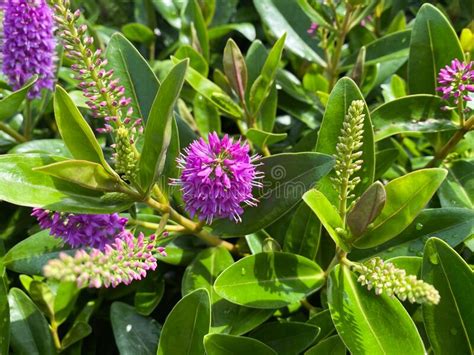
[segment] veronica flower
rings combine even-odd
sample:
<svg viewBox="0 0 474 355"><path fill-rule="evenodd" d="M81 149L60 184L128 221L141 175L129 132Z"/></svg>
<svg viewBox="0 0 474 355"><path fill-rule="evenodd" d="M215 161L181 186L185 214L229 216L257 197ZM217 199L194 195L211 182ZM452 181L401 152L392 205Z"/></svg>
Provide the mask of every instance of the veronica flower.
<svg viewBox="0 0 474 355"><path fill-rule="evenodd" d="M465 63L458 60L459 59L453 59L451 64L440 70L438 77L438 81L440 85L437 89L439 91L443 94L443 99L448 99L453 96L457 105L460 99L466 101L472 101L471 97L469 96L469 92L474 92L474 70L471 69L474 62Z"/></svg>
<svg viewBox="0 0 474 355"><path fill-rule="evenodd" d="M181 177L173 183L181 187L186 210L193 218L196 214L200 220L204 220L211 224L214 218L229 218L237 222L241 220L240 216L243 212L242 204L254 206L259 202L253 197L252 188L263 186L258 180L264 176L261 172L257 172L255 162L260 156L249 156L249 145L240 141L235 142L226 135L221 140L215 132L208 136L209 144L202 138L193 142L178 159L179 166L182 170Z"/></svg>
<svg viewBox="0 0 474 355"><path fill-rule="evenodd" d="M42 89L53 90L55 79L55 61L56 55L55 50L56 44L53 33L54 25L52 12L44 0L7 0L3 6L4 10L3 28L4 34L2 51L3 55L3 70L14 90L20 90L33 75L38 75L38 80L29 93L30 98L39 97Z"/></svg>
<svg viewBox="0 0 474 355"><path fill-rule="evenodd" d="M89 214L74 214L54 212L38 208L34 208L32 215L36 217L42 229L50 229L50 235L63 239L66 243L75 248L80 247L90 247L102 250L109 244L113 243L117 235L123 232L128 220L119 216L117 213L111 214L87 215Z"/></svg>
<svg viewBox="0 0 474 355"><path fill-rule="evenodd" d="M313 35L314 35L319 27L320 26L316 23L312 23L310 27L307 31L308 34Z"/></svg>
<svg viewBox="0 0 474 355"><path fill-rule="evenodd" d="M89 252L82 250L78 250L74 256L65 253L61 253L58 259L49 260L42 271L46 277L62 281L76 282L79 287L84 287L99 288L103 286L108 287L110 286L115 287L122 283L126 285L130 284L134 280L140 280L146 276L148 271L157 269L157 261L155 257L157 253L166 257L165 249L156 245L157 238L154 234L146 238L141 232L137 239L129 231L124 231L116 238L114 243L110 245L106 245L104 251L97 249L93 249Z"/></svg>

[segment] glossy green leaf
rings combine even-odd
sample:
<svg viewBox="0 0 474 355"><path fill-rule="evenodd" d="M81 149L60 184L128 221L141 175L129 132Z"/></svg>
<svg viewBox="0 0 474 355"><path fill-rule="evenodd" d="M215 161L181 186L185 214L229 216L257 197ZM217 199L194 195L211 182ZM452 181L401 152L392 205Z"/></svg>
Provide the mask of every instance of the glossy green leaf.
<svg viewBox="0 0 474 355"><path fill-rule="evenodd" d="M103 166L92 162L81 160L67 160L40 167L33 170L35 171L40 172L62 180L68 181L89 189L100 191L112 192L119 191L121 183L118 176L112 176L107 172Z"/></svg>
<svg viewBox="0 0 474 355"><path fill-rule="evenodd" d="M114 75L120 79L120 85L125 86L125 96L132 99L131 107L134 109L134 116L140 117L146 120L149 116L155 97L159 87L159 82L151 68L135 47L120 33L115 33L111 38L108 44L106 54L108 62L108 68L114 70Z"/></svg>
<svg viewBox="0 0 474 355"><path fill-rule="evenodd" d="M271 145L283 140L287 137L287 133L279 133L281 134L267 132L252 128L247 131L246 136L250 141L260 147Z"/></svg>
<svg viewBox="0 0 474 355"><path fill-rule="evenodd" d="M60 252L66 252L73 249L64 248L62 240L49 235L49 230L45 230L37 233L23 240L10 249L3 258L2 261L6 268L15 272L33 275L41 275L43 266L47 263L48 260L57 258Z"/></svg>
<svg viewBox="0 0 474 355"><path fill-rule="evenodd" d="M3 98L0 102L0 122L4 121L9 118L15 115L18 111L21 105L27 96L28 92L35 83L37 79L36 76L29 80L27 84L20 89Z"/></svg>
<svg viewBox="0 0 474 355"><path fill-rule="evenodd" d="M329 309L325 309L310 318L307 322L308 323L316 326L321 329L315 341L319 341L325 338L335 331L334 325L331 316Z"/></svg>
<svg viewBox="0 0 474 355"><path fill-rule="evenodd" d="M32 300L44 315L49 319L53 319L54 315L54 295L51 289L47 284L37 280L33 280L29 286L28 293Z"/></svg>
<svg viewBox="0 0 474 355"><path fill-rule="evenodd" d="M331 93L320 129L319 134L316 151L330 155L336 154L336 145L342 129L344 119L346 115L351 102L355 100L363 100L363 96L354 82L348 78L342 78L337 83ZM352 176L361 177L361 181L355 188L354 193L358 198L372 183L374 178L375 164L374 142L372 126L370 115L366 106L364 110L365 117L364 122L363 144L361 148L362 154L359 159L363 161L362 168ZM333 172L322 179L318 189L323 192L331 203L337 206L339 202L338 193L333 186L330 177L336 174Z"/></svg>
<svg viewBox="0 0 474 355"><path fill-rule="evenodd" d="M144 25L140 23L128 23L123 26L121 30L128 40L136 42L144 43L148 43L152 42L155 38L153 31L149 27Z"/></svg>
<svg viewBox="0 0 474 355"><path fill-rule="evenodd" d="M339 233L339 232L344 230L344 224L337 210L329 201L324 194L317 190L314 189L307 192L303 197L304 202L307 204L316 215L324 227L331 237L339 247L347 251L350 250L346 240L344 240L344 236Z"/></svg>
<svg viewBox="0 0 474 355"><path fill-rule="evenodd" d="M317 63L324 66L323 54L307 31L311 24L311 20L303 10L293 2L289 2L286 0L254 0L254 5L263 22L275 37L279 38L286 32L288 37L285 45L288 50L306 60Z"/></svg>
<svg viewBox="0 0 474 355"><path fill-rule="evenodd" d="M442 100L438 97L433 95L420 94L416 95L407 96L391 101L376 108L371 114L375 132L375 140L379 141L396 134L415 132L422 132L426 133L444 131L450 131L455 130L457 126L451 121L452 117L452 112L442 110L443 104Z"/></svg>
<svg viewBox="0 0 474 355"><path fill-rule="evenodd" d="M400 154L399 150L395 148L389 148L376 152L375 180L381 178L386 171L389 170L393 163L396 161Z"/></svg>
<svg viewBox="0 0 474 355"><path fill-rule="evenodd" d="M254 41L256 37L256 31L254 25L251 23L244 23L230 23L219 26L213 27L208 29L209 40L215 40L220 38L226 35L232 31L237 31L245 37L250 41Z"/></svg>
<svg viewBox="0 0 474 355"><path fill-rule="evenodd" d="M207 354L218 355L236 355L247 354L270 355L276 355L277 353L271 348L255 339L244 337L220 334L210 334L205 336L204 341L204 346Z"/></svg>
<svg viewBox="0 0 474 355"><path fill-rule="evenodd" d="M347 215L347 224L351 231L353 237L358 237L366 231L368 227L380 213L385 205L386 195L384 187L380 182L376 182L366 190Z"/></svg>
<svg viewBox="0 0 474 355"><path fill-rule="evenodd" d="M385 261L392 263L396 267L400 269L404 269L405 270L407 275L414 275L416 276L420 274L423 259L421 257L415 256L400 256L394 258L388 259Z"/></svg>
<svg viewBox="0 0 474 355"><path fill-rule="evenodd" d="M198 93L194 98L193 105L194 111L193 111L196 124L202 136L206 136L210 133L214 132L221 133L221 121L218 109L206 98Z"/></svg>
<svg viewBox="0 0 474 355"><path fill-rule="evenodd" d="M189 45L183 45L175 52L174 56L178 59L183 60L189 57L189 63L190 67L194 69L198 72L205 77L207 77L209 70L208 64L202 55Z"/></svg>
<svg viewBox="0 0 474 355"><path fill-rule="evenodd" d="M135 294L134 303L135 308L138 313L142 315L148 316L155 310L162 298L164 294L165 288L165 283L163 277L155 277L149 276L140 283L137 290Z"/></svg>
<svg viewBox="0 0 474 355"><path fill-rule="evenodd" d="M372 227L358 239L354 242L357 248L369 248L383 243L393 238L402 232L415 218L432 197L446 176L448 171L441 169L425 169L413 172L399 178L393 180L385 186L386 194L386 203L380 214L375 220Z"/></svg>
<svg viewBox="0 0 474 355"><path fill-rule="evenodd" d="M32 141L26 142L15 146L8 152L11 154L29 154L33 153L51 155L74 159L66 146L63 140L57 139L39 139Z"/></svg>
<svg viewBox="0 0 474 355"><path fill-rule="evenodd" d="M110 317L116 343L119 350L120 354L141 355L155 354L160 333L161 327L154 319L148 318L138 314L133 307L121 302L114 302L110 309Z"/></svg>
<svg viewBox="0 0 474 355"><path fill-rule="evenodd" d="M75 282L68 282L63 281L59 285L56 291L53 307L56 322L60 325L65 321L73 310L76 300L79 294L79 290Z"/></svg>
<svg viewBox="0 0 474 355"><path fill-rule="evenodd" d="M156 9L163 17L168 23L174 27L179 29L182 24L182 20L180 14L180 2L173 0L169 1L157 0L151 0Z"/></svg>
<svg viewBox="0 0 474 355"><path fill-rule="evenodd" d="M9 293L8 298L10 309L10 326L11 346L15 353L20 354L40 354L51 355L56 354L52 338L47 321L37 307L28 297L24 292L16 288L12 288Z"/></svg>
<svg viewBox="0 0 474 355"><path fill-rule="evenodd" d="M369 291L358 283L355 275L346 267L337 265L330 274L328 286L328 301L331 314L338 333L351 353L358 354L411 354L416 355L425 353L423 343L414 323L401 303L396 299L384 295L376 296L373 291Z"/></svg>
<svg viewBox="0 0 474 355"><path fill-rule="evenodd" d="M192 68L188 68L186 75L186 81L192 88L212 102L222 111L232 117L238 118L242 117L242 113L239 106L235 103L233 101L221 88ZM179 61L175 58L172 58L175 64Z"/></svg>
<svg viewBox="0 0 474 355"><path fill-rule="evenodd" d="M431 345L435 354L451 353L456 354L467 354L472 351L474 342L474 309L472 305L472 296L474 292L473 271L461 257L443 241L434 237L426 243L422 269L422 279L431 284L439 291L441 299L438 305L422 304L424 325Z"/></svg>
<svg viewBox="0 0 474 355"><path fill-rule="evenodd" d="M106 161L101 148L92 130L65 90L57 85L54 100L54 109L56 121L60 133L68 149L77 160L85 160L97 163L103 165L108 171L112 170Z"/></svg>
<svg viewBox="0 0 474 355"><path fill-rule="evenodd" d="M10 313L8 303L8 288L6 274L4 266L0 263L0 353L7 354L9 349L10 335Z"/></svg>
<svg viewBox="0 0 474 355"><path fill-rule="evenodd" d="M173 111L181 90L184 83L184 79L188 65L188 60L183 60L174 66L160 86L148 118L144 134L144 143L139 165L139 173L141 186L146 192L150 189L154 183L157 177L161 175L165 166L166 156L168 147L171 141L173 120Z"/></svg>
<svg viewBox="0 0 474 355"><path fill-rule="evenodd" d="M236 335L243 334L257 326L270 317L272 310L257 310L252 308L244 307L229 302L221 297L214 291L213 286L215 280L222 271L233 264L233 259L229 252L224 248L215 247L206 249L199 253L193 261L187 268L183 276L182 283L182 294L186 295L199 288L203 288L207 289L210 295L212 315L211 324L211 332L226 333Z"/></svg>
<svg viewBox="0 0 474 355"><path fill-rule="evenodd" d="M199 289L182 298L174 307L167 317L162 330L157 353L159 355L172 354L176 355L187 354L200 355L204 354L203 338L209 332L211 317L210 302L209 293L204 289Z"/></svg>
<svg viewBox="0 0 474 355"><path fill-rule="evenodd" d="M242 100L245 100L245 93L247 86L247 82L248 78L246 62L239 48L235 42L231 39L229 39L224 50L223 59L223 66L224 72L232 87Z"/></svg>
<svg viewBox="0 0 474 355"><path fill-rule="evenodd" d="M474 181L473 177L474 167L474 160L458 160L453 162L449 169L449 172L446 179L440 187L438 194L440 201L442 207L461 207L470 209L474 209Z"/></svg>
<svg viewBox="0 0 474 355"><path fill-rule="evenodd" d="M304 256L314 261L319 247L321 235L321 224L309 206L305 203L301 203L296 210L294 215L292 218L285 236L283 247L283 251L290 252Z"/></svg>
<svg viewBox="0 0 474 355"><path fill-rule="evenodd" d="M276 75L281 58L287 35L285 32L278 40L269 52L260 74L254 82L251 88L249 100L251 109L253 114L257 114L261 108L271 91Z"/></svg>
<svg viewBox="0 0 474 355"><path fill-rule="evenodd" d="M474 233L474 228L472 222L474 219L474 211L463 208L437 208L435 209L426 209L422 211L404 231L395 238L374 248L361 250L354 250L351 255L355 260L362 259L377 255L385 259L392 257L409 255L408 256L422 255L427 239L435 236L443 240L452 247L459 245L467 238Z"/></svg>
<svg viewBox="0 0 474 355"><path fill-rule="evenodd" d="M319 343L306 351L305 355L346 355L346 348L344 344L338 335L335 335L323 340Z"/></svg>
<svg viewBox="0 0 474 355"><path fill-rule="evenodd" d="M274 349L278 354L285 355L297 355L310 346L315 340L320 331L318 327L307 323L291 322L271 322L263 325L251 332L249 336L258 340Z"/></svg>
<svg viewBox="0 0 474 355"><path fill-rule="evenodd" d="M194 36L197 36L198 46L204 58L209 59L209 39L208 35L207 28L201 7L197 0L189 0L186 4L186 6L183 10L183 14L182 18L186 21L183 22L188 25L187 32L188 37L190 37L195 40Z"/></svg>
<svg viewBox="0 0 474 355"><path fill-rule="evenodd" d="M302 9L308 17L310 17L313 23L317 23L320 26L330 29L334 30L334 27L328 23L324 17L308 3L308 0L297 0L298 4Z"/></svg>
<svg viewBox="0 0 474 355"><path fill-rule="evenodd" d="M121 211L129 207L133 202L130 198L122 194L114 193L102 193L81 187L75 184L61 180L33 170L33 169L65 160L61 158L36 154L27 155L6 155L0 156L0 199L22 206L41 207L57 211L80 213L109 213Z"/></svg>
<svg viewBox="0 0 474 355"><path fill-rule="evenodd" d="M189 236L183 236L181 237L171 236L160 241L160 245L166 248L167 257L164 257L158 254L157 259L165 263L172 265L188 265L192 260L195 257L196 253L202 245L197 243L194 238L189 238Z"/></svg>
<svg viewBox="0 0 474 355"><path fill-rule="evenodd" d="M84 322L78 322L74 323L66 335L62 338L61 345L62 349L67 349L67 348L88 336L92 333L92 327L88 324Z"/></svg>
<svg viewBox="0 0 474 355"><path fill-rule="evenodd" d="M215 221L212 226L216 234L237 235L243 235L255 232L271 224L290 210L300 201L303 194L307 191L319 180L330 171L334 162L332 157L316 153L289 153L275 155L257 161L262 164L257 170L264 172L263 187L253 195L260 201L257 208L248 206L244 207L244 213L241 217L243 222L235 224L223 219Z"/></svg>
<svg viewBox="0 0 474 355"><path fill-rule="evenodd" d="M268 252L248 256L238 261L221 273L215 282L214 289L220 296L234 303L255 308L279 308L299 301L304 297L321 287L324 281L324 272L316 263L304 257L288 253L274 252Z"/></svg>
<svg viewBox="0 0 474 355"><path fill-rule="evenodd" d="M455 31L450 24L448 20L441 11L431 4L424 4L418 11L412 32L408 65L408 83L411 94L423 93L430 94L435 94L435 88L438 86L436 81L439 70L450 63L453 59L457 58L461 60L464 58L462 49Z"/></svg>

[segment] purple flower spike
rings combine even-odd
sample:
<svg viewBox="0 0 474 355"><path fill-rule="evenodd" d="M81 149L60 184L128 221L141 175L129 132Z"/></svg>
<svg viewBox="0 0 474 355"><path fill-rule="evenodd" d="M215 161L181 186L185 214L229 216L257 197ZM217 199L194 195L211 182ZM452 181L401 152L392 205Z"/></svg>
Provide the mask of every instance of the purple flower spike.
<svg viewBox="0 0 474 355"><path fill-rule="evenodd" d="M209 224L216 218L228 218L240 222L240 216L243 212L242 203L252 206L256 205L258 201L252 196L252 188L263 186L258 180L263 178L263 173L256 171L255 160L259 159L259 155L249 156L249 145L240 141L235 142L226 135L221 140L215 132L208 135L209 144L202 138L193 142L185 151L178 160L179 167L182 169L181 178L176 180L174 184L181 186L186 210L193 218L196 214L200 220L204 220Z"/></svg>
<svg viewBox="0 0 474 355"><path fill-rule="evenodd" d="M50 235L61 238L72 247L90 247L102 250L109 244L113 243L117 235L123 232L128 220L119 216L117 213L111 214L92 215L80 214L72 214L53 212L38 208L34 208L32 215L36 217L42 229L50 229Z"/></svg>
<svg viewBox="0 0 474 355"><path fill-rule="evenodd" d="M456 104L458 105L459 99L466 101L471 101L470 92L474 92L474 71L472 68L474 62L464 63L455 58L451 63L451 64L440 70L438 77L438 81L440 85L436 90L442 92L442 98L446 100L453 96Z"/></svg>
<svg viewBox="0 0 474 355"><path fill-rule="evenodd" d="M56 42L53 34L54 28L53 13L44 0L7 0L3 6L5 11L3 26L4 31L3 52L3 70L14 90L18 90L25 85L32 76L38 75L38 80L29 93L29 99L40 97L41 89L53 90L55 79Z"/></svg>

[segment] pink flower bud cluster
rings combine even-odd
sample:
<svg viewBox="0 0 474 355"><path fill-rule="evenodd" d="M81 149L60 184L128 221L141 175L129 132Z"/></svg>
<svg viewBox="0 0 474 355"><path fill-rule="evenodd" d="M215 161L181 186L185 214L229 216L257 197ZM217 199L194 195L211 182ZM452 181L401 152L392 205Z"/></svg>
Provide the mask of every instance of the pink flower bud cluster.
<svg viewBox="0 0 474 355"><path fill-rule="evenodd" d="M74 256L62 252L57 259L50 260L45 266L43 270L45 276L49 278L64 281L76 282L79 287L99 288L103 286L108 287L115 287L121 284L129 285L133 280L140 280L146 277L147 273L157 268L157 264L156 253L166 257L165 249L157 245L157 239L155 235L151 235L147 238L141 232L136 239L130 231L125 231L116 237L114 244L106 245L104 251L97 249L93 249L89 251L83 250L77 250Z"/></svg>

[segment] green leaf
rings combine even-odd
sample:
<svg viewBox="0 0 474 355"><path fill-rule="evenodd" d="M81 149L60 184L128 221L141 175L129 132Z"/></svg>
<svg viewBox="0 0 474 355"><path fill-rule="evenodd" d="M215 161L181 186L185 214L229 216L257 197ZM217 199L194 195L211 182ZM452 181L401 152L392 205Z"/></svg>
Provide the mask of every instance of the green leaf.
<svg viewBox="0 0 474 355"><path fill-rule="evenodd" d="M252 128L247 130L246 137L253 143L260 147L266 146L274 144L283 140L287 137L287 133L279 133L281 134L267 132Z"/></svg>
<svg viewBox="0 0 474 355"><path fill-rule="evenodd" d="M329 29L334 30L334 27L327 22L324 17L319 14L308 2L308 0L297 0L298 4L302 9L308 17L310 17L313 23L317 23L318 25Z"/></svg>
<svg viewBox="0 0 474 355"><path fill-rule="evenodd" d="M454 161L449 169L449 172L447 178L440 187L438 194L440 201L442 207L462 207L470 209L474 209L474 181L473 177L474 167L474 160L460 160Z"/></svg>
<svg viewBox="0 0 474 355"><path fill-rule="evenodd" d="M34 153L50 155L59 156L73 159L73 157L66 146L63 140L57 139L41 139L27 142L17 145L10 150L8 154L29 154Z"/></svg>
<svg viewBox="0 0 474 355"><path fill-rule="evenodd" d="M50 319L53 319L54 315L54 295L52 291L48 285L42 282L37 280L33 280L29 286L28 293L32 300L45 316Z"/></svg>
<svg viewBox="0 0 474 355"><path fill-rule="evenodd" d="M183 22L187 24L189 28L187 30L188 37L190 37L193 41L195 40L194 36L196 35L199 49L206 60L209 58L209 39L207 30L207 26L205 22L201 8L197 0L189 0L183 10Z"/></svg>
<svg viewBox="0 0 474 355"><path fill-rule="evenodd" d="M195 97L193 102L194 106L193 105L194 110L193 110L195 121L201 135L206 136L212 132L216 132L219 134L221 131L221 122L218 109L206 98L198 93Z"/></svg>
<svg viewBox="0 0 474 355"><path fill-rule="evenodd" d="M238 105L233 102L233 101L221 88L192 68L188 68L186 75L186 80L189 85L196 91L208 99L222 111L227 114L231 117L238 118L242 118L242 113ZM172 57L173 62L176 64L179 61L176 58Z"/></svg>
<svg viewBox="0 0 474 355"><path fill-rule="evenodd" d="M8 298L10 309L10 326L11 346L14 352L20 354L56 354L52 338L47 321L37 307L28 297L24 292L16 288L12 288L9 293Z"/></svg>
<svg viewBox="0 0 474 355"><path fill-rule="evenodd" d="M8 288L6 274L4 266L0 262L0 353L4 354L8 354L9 349L10 335L10 313L8 303Z"/></svg>
<svg viewBox="0 0 474 355"><path fill-rule="evenodd" d="M111 38L107 46L106 57L108 61L107 69L113 69L116 77L120 79L120 85L125 86L125 96L132 99L131 107L133 108L134 116L140 117L144 119L148 118L157 92L159 87L159 83L153 71L145 60L134 46L121 33L115 33Z"/></svg>
<svg viewBox="0 0 474 355"><path fill-rule="evenodd" d="M344 230L344 224L337 210L336 209L325 196L324 194L317 190L314 189L307 192L303 197L303 199L307 205L311 208L336 244L339 247L346 251L350 249L344 238L339 232Z"/></svg>
<svg viewBox="0 0 474 355"><path fill-rule="evenodd" d="M347 217L347 224L352 232L352 236L356 238L365 232L370 223L372 223L382 210L385 204L386 199L386 195L384 187L380 182L376 182L368 188L362 195L348 214Z"/></svg>
<svg viewBox="0 0 474 355"><path fill-rule="evenodd" d="M119 191L120 189L121 182L118 176L112 176L107 172L103 166L92 162L80 160L66 160L63 161L40 167L34 169L34 171L40 172L63 180L68 181L89 189L100 191L112 192Z"/></svg>
<svg viewBox="0 0 474 355"><path fill-rule="evenodd" d="M35 76L27 82L27 84L20 89L3 98L0 102L0 122L4 121L14 116L18 111L21 105L25 99L31 87L35 84L37 80L37 76Z"/></svg>
<svg viewBox="0 0 474 355"><path fill-rule="evenodd" d="M321 329L315 341L319 341L325 338L335 331L334 325L331 316L329 309L325 309L310 318L307 322L308 323L316 326Z"/></svg>
<svg viewBox="0 0 474 355"><path fill-rule="evenodd" d="M449 353L458 354L467 354L471 352L474 344L474 309L472 305L472 296L474 292L473 271L461 257L442 240L433 237L426 243L422 269L422 279L431 284L439 291L441 299L439 305L422 305L424 325L434 353L439 354Z"/></svg>
<svg viewBox="0 0 474 355"><path fill-rule="evenodd" d="M239 96L241 100L245 100L245 93L247 85L247 79L248 79L246 63L244 58L239 48L235 42L231 39L229 39L224 50L223 59L223 66L224 72L234 90Z"/></svg>
<svg viewBox="0 0 474 355"><path fill-rule="evenodd" d="M441 169L423 169L408 174L399 178L393 180L385 186L386 194L386 203L380 214L375 220L372 227L368 231L355 241L354 245L358 248L368 248L376 246L385 242L395 237L403 231L415 218L430 200L446 176L448 171Z"/></svg>
<svg viewBox="0 0 474 355"><path fill-rule="evenodd" d="M291 220L285 236L283 247L283 251L298 254L313 260L315 259L319 247L321 235L321 224L309 206L305 203L301 203L296 210L294 215Z"/></svg>
<svg viewBox="0 0 474 355"><path fill-rule="evenodd" d="M256 37L256 31L254 25L251 23L229 23L218 26L214 27L208 29L209 40L214 40L219 39L232 31L237 31L250 41L254 41Z"/></svg>
<svg viewBox="0 0 474 355"><path fill-rule="evenodd" d="M319 133L316 151L330 155L336 154L336 145L342 129L345 116L352 101L357 100L363 100L363 96L354 82L348 78L342 78L336 84L330 95L329 99ZM358 198L372 183L374 178L375 162L374 143L372 125L369 112L365 106L364 111L365 117L364 121L363 144L361 149L362 153L359 159L363 161L362 168L352 176L361 177L361 182L355 188L354 193ZM331 174L322 179L318 188L328 199L332 204L337 206L339 202L338 193L330 180L330 176L336 176L334 171Z"/></svg>
<svg viewBox="0 0 474 355"><path fill-rule="evenodd" d="M126 195L115 193L103 193L83 188L75 184L61 180L33 170L34 169L46 165L64 161L64 158L35 154L27 155L6 155L0 156L0 199L17 205L33 207L40 207L56 211L79 213L90 213L94 214L118 212L128 208L134 202Z"/></svg>
<svg viewBox="0 0 474 355"><path fill-rule="evenodd" d="M280 355L298 355L314 342L320 331L318 327L307 323L293 322L272 322L263 325L251 332L250 337L254 338L271 347Z"/></svg>
<svg viewBox="0 0 474 355"><path fill-rule="evenodd" d="M188 65L189 60L183 60L174 66L165 79L159 89L148 118L144 134L144 143L139 165L140 183L144 191L148 191L153 185L157 177L161 175L165 165L167 149L171 141L171 137L173 121L173 109L179 97Z"/></svg>
<svg viewBox="0 0 474 355"><path fill-rule="evenodd" d="M382 295L376 296L373 291L369 291L358 283L354 274L345 266L338 265L331 272L328 285L328 301L331 314L338 333L351 353L358 354L397 354L416 355L425 353L423 343L414 323L403 306L397 299Z"/></svg>
<svg viewBox="0 0 474 355"><path fill-rule="evenodd" d="M344 344L338 335L334 335L322 341L305 352L305 355L346 355L346 348Z"/></svg>
<svg viewBox="0 0 474 355"><path fill-rule="evenodd" d="M324 279L324 272L317 264L306 258L289 253L269 252L248 256L238 261L221 273L215 282L214 289L220 296L234 303L255 308L280 308L299 301L307 295L315 291L323 285Z"/></svg>
<svg viewBox="0 0 474 355"><path fill-rule="evenodd" d="M110 309L110 318L115 339L116 344L121 354L125 355L150 354L155 354L160 333L161 327L154 319L148 318L138 314L133 307L121 302L114 302Z"/></svg>
<svg viewBox="0 0 474 355"><path fill-rule="evenodd" d="M393 163L397 160L400 154L399 150L395 148L389 148L377 152L376 155L375 179L376 180L382 177L385 172L391 168Z"/></svg>
<svg viewBox="0 0 474 355"><path fill-rule="evenodd" d="M75 322L72 326L66 335L62 338L61 345L62 349L66 349L72 345L85 338L92 333L92 327L88 324L84 322Z"/></svg>
<svg viewBox="0 0 474 355"><path fill-rule="evenodd" d="M441 98L433 95L420 94L416 95L407 96L391 101L376 108L371 114L375 132L375 140L379 141L396 134L415 132L424 132L424 133L455 130L457 126L452 121L452 112L442 110L443 102Z"/></svg>
<svg viewBox="0 0 474 355"><path fill-rule="evenodd" d="M207 354L218 355L236 355L247 354L270 355L276 355L276 352L266 345L252 338L228 335L220 334L209 334L204 337L204 346Z"/></svg>
<svg viewBox="0 0 474 355"><path fill-rule="evenodd" d="M177 303L169 314L164 324L161 335L157 353L159 355L170 354L177 355L186 354L201 355L205 353L203 343L204 336L209 333L211 316L209 293L204 289L199 289L184 297Z"/></svg>
<svg viewBox="0 0 474 355"><path fill-rule="evenodd" d="M10 249L3 258L2 261L6 268L15 272L33 275L41 275L43 266L51 259L54 259L58 257L60 252L66 252L74 249L64 248L64 244L62 240L49 235L49 230L44 230L33 235L23 240Z"/></svg>
<svg viewBox="0 0 474 355"><path fill-rule="evenodd" d="M65 90L61 87L57 85L54 97L54 109L56 121L60 133L67 147L75 159L90 161L103 165L108 171L113 172L106 161L101 148L92 130Z"/></svg>
<svg viewBox="0 0 474 355"><path fill-rule="evenodd" d="M221 297L214 291L213 286L215 280L222 271L233 264L233 260L230 254L225 248L219 247L205 249L199 253L193 261L187 268L183 276L182 283L182 294L184 296L197 289L202 288L207 289L210 295L212 315L211 328L211 332L226 333L237 335L244 334L270 317L273 311L269 310L256 310L252 308L244 307L229 302Z"/></svg>
<svg viewBox="0 0 474 355"><path fill-rule="evenodd" d="M75 282L66 282L62 281L59 285L56 291L53 308L56 322L60 325L66 320L72 311L74 307L77 298L79 294L79 290L77 287Z"/></svg>
<svg viewBox="0 0 474 355"><path fill-rule="evenodd" d="M170 25L176 28L181 28L182 22L180 14L180 5L181 5L178 1L174 0L170 1L156 0L152 0L153 5L156 9Z"/></svg>
<svg viewBox="0 0 474 355"><path fill-rule="evenodd" d="M310 62L315 62L320 65L325 65L322 50L317 47L317 42L306 32L311 24L311 20L307 14L298 6L294 2L290 2L286 0L254 0L254 5L263 22L274 36L279 38L286 32L288 37L285 44L287 49L291 52Z"/></svg>
<svg viewBox="0 0 474 355"><path fill-rule="evenodd" d="M413 256L422 254L426 241L431 237L435 236L445 241L452 247L454 247L460 244L473 233L472 220L474 220L474 210L462 208L438 208L434 209L426 209L422 211L404 231L395 238L372 249L354 250L350 255L357 260L377 255L385 259L392 257L409 255Z"/></svg>
<svg viewBox="0 0 474 355"><path fill-rule="evenodd" d="M457 58L462 61L464 57L462 49L456 33L443 13L431 4L424 4L418 12L415 21L412 32L408 65L408 83L411 94L423 93L432 94L436 93L437 82L436 81L439 70L450 63L453 59Z"/></svg>
<svg viewBox="0 0 474 355"><path fill-rule="evenodd" d="M144 25L140 23L126 23L121 29L123 33L127 38L128 40L137 42L142 43L148 43L152 42L155 38L153 31L149 27Z"/></svg>
<svg viewBox="0 0 474 355"><path fill-rule="evenodd" d="M287 35L285 33L277 41L269 52L260 74L254 82L251 88L249 97L250 105L253 114L258 114L261 108L271 91L282 55Z"/></svg>
<svg viewBox="0 0 474 355"><path fill-rule="evenodd" d="M182 60L189 58L190 62L189 63L190 67L194 69L206 78L208 75L209 69L208 64L204 57L199 53L195 49L188 45L183 45L173 54L177 59Z"/></svg>
<svg viewBox="0 0 474 355"><path fill-rule="evenodd" d="M422 261L423 261L421 257L411 256L401 256L393 258L392 258L385 260L388 262L392 263L396 268L403 269L405 270L407 275L419 275L421 270L422 265Z"/></svg>
<svg viewBox="0 0 474 355"><path fill-rule="evenodd" d="M137 312L142 315L148 316L155 310L162 298L164 294L165 288L165 284L163 276L159 273L153 273L152 275L148 275L146 279L139 283L134 299L134 305Z"/></svg>
<svg viewBox="0 0 474 355"><path fill-rule="evenodd" d="M253 233L271 224L290 210L299 202L303 194L307 191L320 179L330 171L334 163L334 158L316 153L288 153L275 155L260 160L256 163L263 163L257 169L264 173L263 188L255 192L254 196L260 201L257 207L245 207L241 223L235 224L223 219L215 221L212 225L215 233L235 236Z"/></svg>

